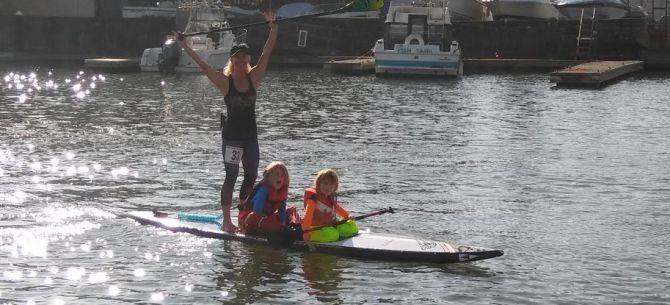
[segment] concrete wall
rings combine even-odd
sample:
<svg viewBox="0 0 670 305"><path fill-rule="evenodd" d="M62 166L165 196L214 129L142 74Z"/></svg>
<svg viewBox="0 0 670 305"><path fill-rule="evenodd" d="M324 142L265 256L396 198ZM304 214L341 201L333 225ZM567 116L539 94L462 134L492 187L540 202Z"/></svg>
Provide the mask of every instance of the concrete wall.
<svg viewBox="0 0 670 305"><path fill-rule="evenodd" d="M7 6L12 8L10 14L15 14L18 10L25 16L47 16L70 17L75 17L86 18L95 17L97 13L97 4L98 0L13 0L3 0L1 1L10 3Z"/></svg>
<svg viewBox="0 0 670 305"><path fill-rule="evenodd" d="M15 52L20 54L43 55L47 57L54 55L63 55L72 56L81 55L120 56L139 57L145 48L160 46L164 42L165 34L174 28L174 19L156 18L121 19L109 20L98 18L39 17L19 16L9 16L0 19L0 48L0 52Z"/></svg>
<svg viewBox="0 0 670 305"><path fill-rule="evenodd" d="M123 5L123 1L119 0L0 0L0 16L16 15L19 11L24 16L61 17L66 17L89 18L96 17L109 19L120 18Z"/></svg>

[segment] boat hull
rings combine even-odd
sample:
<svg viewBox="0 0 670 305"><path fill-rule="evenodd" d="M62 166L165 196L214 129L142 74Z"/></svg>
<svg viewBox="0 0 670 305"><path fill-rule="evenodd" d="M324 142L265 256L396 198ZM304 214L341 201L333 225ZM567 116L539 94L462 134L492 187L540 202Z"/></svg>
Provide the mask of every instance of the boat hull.
<svg viewBox="0 0 670 305"><path fill-rule="evenodd" d="M462 74L462 62L460 56L460 50L456 50L448 52L440 51L437 46L427 45L396 44L393 50L387 50L383 49L383 40L379 40L375 49L375 74L378 76L455 76Z"/></svg>
<svg viewBox="0 0 670 305"><path fill-rule="evenodd" d="M560 0L555 5L563 16L571 20L579 20L582 14L582 10L584 10L584 19L593 19L593 10L595 7L595 15L598 20L606 20L619 19L625 17L632 10L627 1L621 0Z"/></svg>
<svg viewBox="0 0 670 305"><path fill-rule="evenodd" d="M508 19L558 19L560 16L560 12L549 1L529 0L497 0L495 1L488 2L491 7L491 12L495 20Z"/></svg>
<svg viewBox="0 0 670 305"><path fill-rule="evenodd" d="M503 251L470 246L456 245L445 242L412 238L385 234L375 234L363 229L359 235L335 242L327 243L296 241L292 246L292 250L309 251L366 259L394 261L440 263L452 263L469 262L492 258L503 255ZM134 220L142 224L156 226L174 232L183 232L202 237L238 241L255 244L270 245L265 237L247 235L239 233L228 233L220 230L216 224L209 223L185 221L172 217L156 217L152 211L133 211L121 215Z"/></svg>
<svg viewBox="0 0 670 305"><path fill-rule="evenodd" d="M481 21L486 19L485 16L486 8L481 1L475 0L449 0L448 3L449 13L451 17L451 22L464 21Z"/></svg>
<svg viewBox="0 0 670 305"><path fill-rule="evenodd" d="M206 50L203 49L195 50L203 60L215 69L219 70L224 68L228 61L230 49L225 47L224 49ZM140 62L140 70L144 72L164 72L160 64L163 48L149 48L144 50ZM177 64L174 68L174 72L181 73L187 73L200 72L201 69L184 50L180 50Z"/></svg>
<svg viewBox="0 0 670 305"><path fill-rule="evenodd" d="M570 20L580 20L582 13L582 9L584 9L584 19L592 20L593 16L593 7L579 7L561 6L557 6L561 14L565 17ZM607 20L620 19L624 17L629 13L628 9L620 7L596 7L596 20Z"/></svg>

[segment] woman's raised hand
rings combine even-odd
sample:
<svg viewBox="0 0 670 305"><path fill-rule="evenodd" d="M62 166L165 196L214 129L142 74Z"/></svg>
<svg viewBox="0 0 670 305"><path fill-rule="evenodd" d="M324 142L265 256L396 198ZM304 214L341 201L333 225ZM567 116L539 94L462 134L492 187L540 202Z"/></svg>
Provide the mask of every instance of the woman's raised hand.
<svg viewBox="0 0 670 305"><path fill-rule="evenodd" d="M262 13L265 19L268 23L269 27L272 29L276 29L277 25L275 15L269 12L264 12Z"/></svg>
<svg viewBox="0 0 670 305"><path fill-rule="evenodd" d="M180 47L184 48L188 46L186 42L185 38L183 35L183 33L176 31L172 31L173 32L170 34L174 36L176 41L179 45Z"/></svg>

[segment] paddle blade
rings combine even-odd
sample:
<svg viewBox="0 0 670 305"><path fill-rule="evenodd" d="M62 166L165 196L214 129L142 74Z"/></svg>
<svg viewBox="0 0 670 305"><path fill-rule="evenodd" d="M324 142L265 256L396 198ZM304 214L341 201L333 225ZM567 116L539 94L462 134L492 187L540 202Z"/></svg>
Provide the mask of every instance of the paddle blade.
<svg viewBox="0 0 670 305"><path fill-rule="evenodd" d="M206 223L216 223L218 224L221 220L221 216L217 215L209 215L195 214L179 212L178 214L177 212L178 219L185 221L197 222Z"/></svg>

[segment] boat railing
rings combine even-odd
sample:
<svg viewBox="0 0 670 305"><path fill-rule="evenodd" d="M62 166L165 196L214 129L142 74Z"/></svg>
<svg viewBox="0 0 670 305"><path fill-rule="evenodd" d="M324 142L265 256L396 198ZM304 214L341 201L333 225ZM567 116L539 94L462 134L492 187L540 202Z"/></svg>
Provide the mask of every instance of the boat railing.
<svg viewBox="0 0 670 305"><path fill-rule="evenodd" d="M202 7L218 8L222 8L224 5L223 1L219 0L179 0L178 4L178 8L183 9L188 9Z"/></svg>
<svg viewBox="0 0 670 305"><path fill-rule="evenodd" d="M402 1L392 1L393 6L394 5L407 5L415 7L447 7L448 5L448 1L446 0L410 0L404 1L400 0Z"/></svg>

